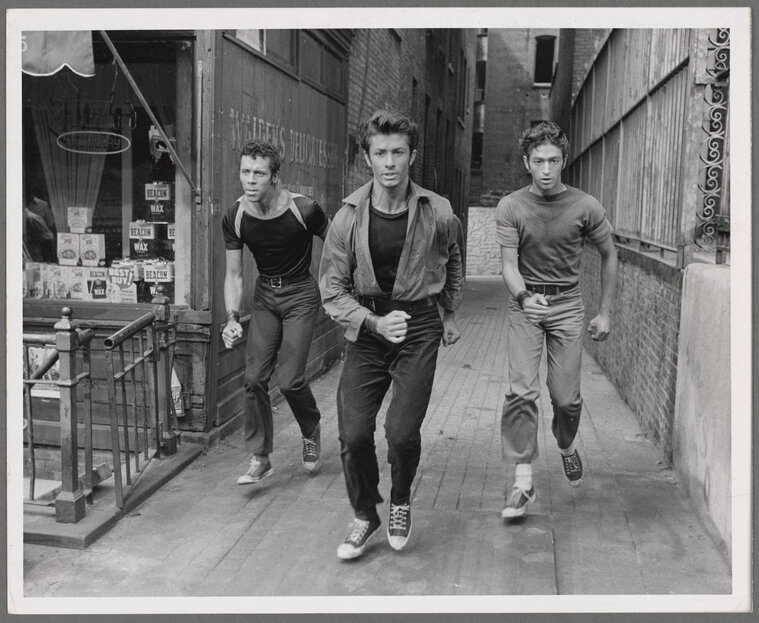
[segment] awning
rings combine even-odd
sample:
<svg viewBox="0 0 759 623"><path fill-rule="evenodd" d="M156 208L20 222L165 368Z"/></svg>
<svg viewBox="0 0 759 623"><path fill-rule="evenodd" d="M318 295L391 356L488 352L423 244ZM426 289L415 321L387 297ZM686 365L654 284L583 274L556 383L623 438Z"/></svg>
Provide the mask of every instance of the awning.
<svg viewBox="0 0 759 623"><path fill-rule="evenodd" d="M36 76L51 76L65 67L69 67L74 72L85 77L91 77L95 75L92 39L92 31L27 31L22 34L22 71L28 74Z"/></svg>

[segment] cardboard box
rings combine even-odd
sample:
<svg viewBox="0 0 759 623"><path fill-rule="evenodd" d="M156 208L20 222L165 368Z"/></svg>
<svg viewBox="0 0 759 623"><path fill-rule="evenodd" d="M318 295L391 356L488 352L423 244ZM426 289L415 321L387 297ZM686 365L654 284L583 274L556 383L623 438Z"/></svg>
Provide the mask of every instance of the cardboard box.
<svg viewBox="0 0 759 623"><path fill-rule="evenodd" d="M74 268L69 266L50 265L48 272L48 298L55 299L68 299L70 287L69 274L69 269Z"/></svg>
<svg viewBox="0 0 759 623"><path fill-rule="evenodd" d="M166 237L166 224L162 224L143 221L131 222L129 228L129 242L130 250L129 255L131 259L138 259L143 260L159 258L160 246L160 240Z"/></svg>
<svg viewBox="0 0 759 623"><path fill-rule="evenodd" d="M155 297L158 292L157 288L159 285L163 286L165 295L173 302L175 293L174 282L174 262L160 261L145 262L145 282L149 285L151 297Z"/></svg>
<svg viewBox="0 0 759 623"><path fill-rule="evenodd" d="M143 279L144 272L142 263L133 261L129 259L115 261L108 270L109 275L108 300L117 303L126 303L149 302L149 287Z"/></svg>
<svg viewBox="0 0 759 623"><path fill-rule="evenodd" d="M102 267L83 267L83 300L106 301L108 294L108 268Z"/></svg>
<svg viewBox="0 0 759 623"><path fill-rule="evenodd" d="M68 267L69 285L69 295L71 299L82 300L85 298L86 289L85 270L89 270L82 267L75 266L73 267Z"/></svg>
<svg viewBox="0 0 759 623"><path fill-rule="evenodd" d="M159 254L160 258L171 261L175 261L175 236L176 232L174 223L167 223L167 238L160 241L159 248Z"/></svg>
<svg viewBox="0 0 759 623"><path fill-rule="evenodd" d="M52 298L52 275L53 267L58 268L59 264L41 263L40 266L40 277L42 284L42 298L48 299Z"/></svg>
<svg viewBox="0 0 759 623"><path fill-rule="evenodd" d="M83 266L104 266L106 262L105 241L105 235L101 233L85 233L80 235L80 252L81 262Z"/></svg>
<svg viewBox="0 0 759 623"><path fill-rule="evenodd" d="M173 222L175 218L173 183L167 182L154 182L145 184L145 200L147 208L145 212L146 219L155 222Z"/></svg>
<svg viewBox="0 0 759 623"><path fill-rule="evenodd" d="M69 265L73 266L78 264L80 257L80 233L57 233L57 249L58 263L61 265Z"/></svg>
<svg viewBox="0 0 759 623"><path fill-rule="evenodd" d="M27 262L26 266L28 294L29 297L39 299L44 298L44 284L42 280L41 267L42 263L38 262Z"/></svg>
<svg viewBox="0 0 759 623"><path fill-rule="evenodd" d="M70 232L77 233L86 233L92 226L92 221L94 208L88 207L75 207L69 206L67 209L67 222Z"/></svg>

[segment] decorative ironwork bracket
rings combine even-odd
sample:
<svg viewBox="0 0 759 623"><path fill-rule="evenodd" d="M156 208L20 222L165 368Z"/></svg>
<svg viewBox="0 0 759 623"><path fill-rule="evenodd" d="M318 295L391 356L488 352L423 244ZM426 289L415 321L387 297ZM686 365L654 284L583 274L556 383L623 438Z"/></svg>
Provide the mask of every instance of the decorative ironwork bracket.
<svg viewBox="0 0 759 623"><path fill-rule="evenodd" d="M723 214L723 196L725 191L727 156L727 129L729 94L729 55L730 33L729 29L721 28L711 32L707 40L707 65L705 70L710 79L705 86L704 91L705 110L702 129L706 136L702 144L702 150L699 156L701 167L699 174L699 204L697 210L697 221L694 238L697 246L704 249L715 249L724 250L724 240L729 240L729 214Z"/></svg>

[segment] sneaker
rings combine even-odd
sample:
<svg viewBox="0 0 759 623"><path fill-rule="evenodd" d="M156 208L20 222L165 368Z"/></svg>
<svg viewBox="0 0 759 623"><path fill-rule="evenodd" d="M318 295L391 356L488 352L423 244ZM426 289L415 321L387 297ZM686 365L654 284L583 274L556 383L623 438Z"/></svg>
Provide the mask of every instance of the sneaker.
<svg viewBox="0 0 759 623"><path fill-rule="evenodd" d="M339 559L345 560L357 558L362 555L367 546L369 540L378 530L381 524L379 518L372 520L364 520L356 517L351 525L351 530L344 542L337 548L337 555Z"/></svg>
<svg viewBox="0 0 759 623"><path fill-rule="evenodd" d="M304 468L309 471L313 471L318 467L320 460L320 426L318 423L314 433L310 438L304 437L302 440L303 444L302 459Z"/></svg>
<svg viewBox="0 0 759 623"><path fill-rule="evenodd" d="M582 478L583 472L583 466L578 452L576 450L571 454L566 456L562 454L562 460L564 473L571 487L578 487Z"/></svg>
<svg viewBox="0 0 759 623"><path fill-rule="evenodd" d="M255 456L251 461L250 466L247 472L238 478L237 483L238 485L251 484L257 483L270 476L273 474L273 470L271 462L261 463Z"/></svg>
<svg viewBox="0 0 759 623"><path fill-rule="evenodd" d="M410 536L412 524L410 504L402 504L398 505L391 503L390 506L389 521L387 531L388 542L393 549L398 550L402 550L406 545Z"/></svg>
<svg viewBox="0 0 759 623"><path fill-rule="evenodd" d="M528 503L534 502L536 498L536 493L534 487L531 487L529 491L524 490L515 485L505 503L505 505L501 513L501 518L513 518L523 516L526 511Z"/></svg>

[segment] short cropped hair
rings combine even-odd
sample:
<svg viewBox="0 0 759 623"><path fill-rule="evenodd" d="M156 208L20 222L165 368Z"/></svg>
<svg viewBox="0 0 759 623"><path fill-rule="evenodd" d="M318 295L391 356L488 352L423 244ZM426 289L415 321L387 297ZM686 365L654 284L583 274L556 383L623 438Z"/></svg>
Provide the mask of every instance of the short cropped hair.
<svg viewBox="0 0 759 623"><path fill-rule="evenodd" d="M557 123L543 120L532 126L524 130L519 141L520 146L524 155L529 158L530 152L541 144L549 143L561 148L564 159L568 156L569 146L569 142L565 133Z"/></svg>
<svg viewBox="0 0 759 623"><path fill-rule="evenodd" d="M369 141L372 136L379 134L387 135L392 134L406 134L410 149L413 154L419 141L419 132L416 123L408 117L398 112L387 110L377 110L372 114L370 118L364 121L359 128L359 139L361 146L367 154L369 151Z"/></svg>
<svg viewBox="0 0 759 623"><path fill-rule="evenodd" d="M270 169L273 175L278 174L281 166L281 159L279 154L275 147L268 142L260 141L251 141L244 146L240 153L239 162L241 162L243 156L247 156L251 158L269 158L270 162Z"/></svg>

